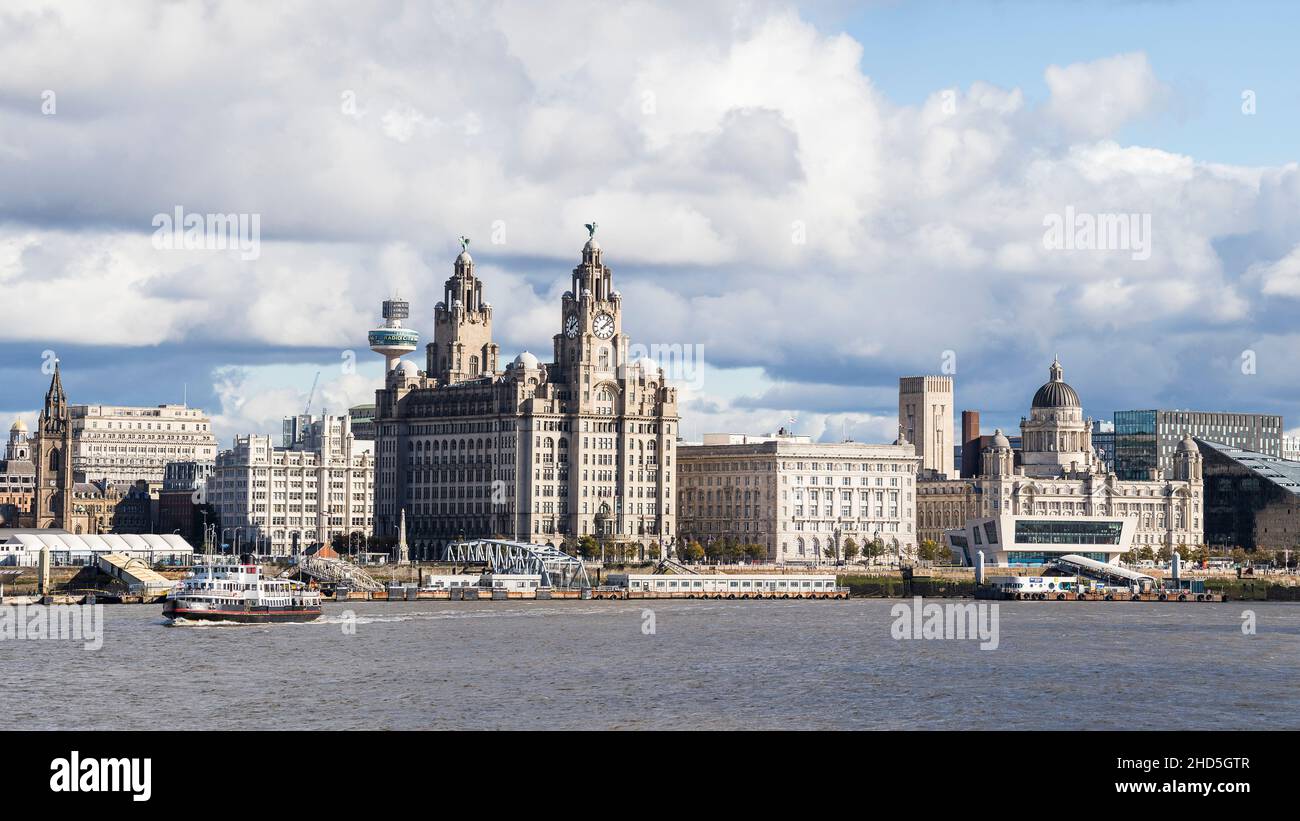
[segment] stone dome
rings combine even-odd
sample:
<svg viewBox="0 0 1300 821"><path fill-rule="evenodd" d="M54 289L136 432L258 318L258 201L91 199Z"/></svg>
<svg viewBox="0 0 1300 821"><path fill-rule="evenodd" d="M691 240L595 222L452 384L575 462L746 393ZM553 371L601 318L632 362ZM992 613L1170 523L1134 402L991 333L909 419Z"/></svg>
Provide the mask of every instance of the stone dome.
<svg viewBox="0 0 1300 821"><path fill-rule="evenodd" d="M456 264L459 266L465 266L472 265L473 259L466 249L461 252L456 259Z"/></svg>
<svg viewBox="0 0 1300 821"><path fill-rule="evenodd" d="M28 432L28 426L20 419L11 424L10 432L24 433Z"/></svg>
<svg viewBox="0 0 1300 821"><path fill-rule="evenodd" d="M1008 438L1003 434L1002 430L999 428L995 430L991 445L992 448L1011 449L1011 444Z"/></svg>
<svg viewBox="0 0 1300 821"><path fill-rule="evenodd" d="M533 369L539 368L539 361L536 356L525 350L516 357L513 361L514 366Z"/></svg>
<svg viewBox="0 0 1300 821"><path fill-rule="evenodd" d="M409 360L401 360L395 369L399 371L404 376L408 378L416 378L418 375L418 368L414 362Z"/></svg>
<svg viewBox="0 0 1300 821"><path fill-rule="evenodd" d="M1050 376L1049 381L1040 387L1033 397L1032 408L1036 409L1063 408L1081 408L1081 403L1077 393L1072 387L1063 381L1063 371L1058 360L1054 360L1049 370Z"/></svg>
<svg viewBox="0 0 1300 821"><path fill-rule="evenodd" d="M1179 453L1194 453L1199 451L1191 435L1186 432L1176 448Z"/></svg>

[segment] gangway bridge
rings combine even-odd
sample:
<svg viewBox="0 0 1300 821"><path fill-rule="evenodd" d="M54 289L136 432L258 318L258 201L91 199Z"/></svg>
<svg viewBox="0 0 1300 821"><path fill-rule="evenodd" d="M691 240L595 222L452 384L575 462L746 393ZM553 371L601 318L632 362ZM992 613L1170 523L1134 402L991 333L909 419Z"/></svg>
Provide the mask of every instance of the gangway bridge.
<svg viewBox="0 0 1300 821"><path fill-rule="evenodd" d="M657 572L663 574L699 575L698 571L672 559L664 558L660 562L657 568Z"/></svg>
<svg viewBox="0 0 1300 821"><path fill-rule="evenodd" d="M1063 570L1070 571L1076 575L1094 578L1104 583L1132 587L1149 587L1155 584L1155 577L1128 568L1099 561L1075 554L1065 554L1054 558L1054 563Z"/></svg>
<svg viewBox="0 0 1300 821"><path fill-rule="evenodd" d="M383 585L359 567L341 559L313 556L302 556L297 563L279 574L282 579L300 574L313 578L319 582L330 583L360 591L379 591L384 589Z"/></svg>
<svg viewBox="0 0 1300 821"><path fill-rule="evenodd" d="M481 539L454 543L447 546L445 560L449 562L468 564L486 564L493 573L539 575L543 587L566 589L592 588L583 562L553 546L494 539Z"/></svg>

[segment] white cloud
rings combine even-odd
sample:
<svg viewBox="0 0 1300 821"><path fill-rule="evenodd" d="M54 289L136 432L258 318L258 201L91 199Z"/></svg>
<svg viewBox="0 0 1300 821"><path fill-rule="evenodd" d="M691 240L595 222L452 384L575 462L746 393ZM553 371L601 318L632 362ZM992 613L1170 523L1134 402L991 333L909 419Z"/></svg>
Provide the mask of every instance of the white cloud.
<svg viewBox="0 0 1300 821"><path fill-rule="evenodd" d="M1260 279L1261 289L1264 294L1291 297L1300 297L1300 245L1298 245L1280 260L1255 265L1248 271L1248 275Z"/></svg>
<svg viewBox="0 0 1300 821"><path fill-rule="evenodd" d="M1115 140L1121 127L1160 108L1170 93L1140 52L1045 69L1050 100L1027 106L1023 92L982 82L936 91L920 105L897 105L872 85L870 56L847 35L822 32L782 5L523 3L408 5L393 9L194 2L160 7L17 3L0 15L0 105L5 106L0 155L24 160L0 163L0 281L7 308L27 316L72 315L71 323L0 323L0 338L122 346L209 345L364 351L380 300L398 290L413 303L411 325L426 334L461 232L470 235L504 353L527 347L544 356L559 325L559 298L592 218L625 297L625 324L637 341L702 344L713 362L800 384L886 385L900 373L932 370L945 349L985 368L973 395L988 395L996 370L1050 355L1061 337L1079 339L1075 357L1099 356L1086 340L1099 328L1134 347L1160 335L1170 357L1212 350L1230 360L1239 339L1167 333L1175 327L1225 334L1249 321L1267 298L1300 294L1293 236L1300 225L1300 169L1243 169ZM179 205L193 211L261 214L262 256L247 263L230 253L157 251L148 243L151 216ZM1151 214L1152 254L1050 251L1041 245L1043 217L1070 206L1082 212ZM266 424L296 400L294 389L223 380L221 416L232 426ZM758 425L798 407L746 408L725 398L701 402L697 412L723 426ZM1248 277L1226 268L1215 242L1244 237L1256 266ZM58 115L39 115L39 91L58 91ZM835 408L883 436L879 418ZM827 416L830 396L810 391L806 400Z"/></svg>
<svg viewBox="0 0 1300 821"><path fill-rule="evenodd" d="M1074 63L1063 67L1054 65L1047 67L1045 77L1051 96L1048 106L1049 115L1073 137L1098 138L1112 135L1122 126L1137 117L1150 114L1160 105L1168 90L1157 78L1145 54L1127 53L1087 62Z"/></svg>

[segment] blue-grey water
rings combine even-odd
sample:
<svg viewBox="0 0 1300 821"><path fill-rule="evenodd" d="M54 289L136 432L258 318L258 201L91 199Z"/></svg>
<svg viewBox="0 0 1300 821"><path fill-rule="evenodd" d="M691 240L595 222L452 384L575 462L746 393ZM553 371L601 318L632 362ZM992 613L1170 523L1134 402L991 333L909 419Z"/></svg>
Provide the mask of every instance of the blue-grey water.
<svg viewBox="0 0 1300 821"><path fill-rule="evenodd" d="M86 651L78 641L0 640L6 727L38 729L593 729L895 729L1095 729L1300 728L1300 606L1280 603L1201 604L1001 602L997 650L981 650L977 641L893 639L891 609L899 600L844 601L446 602L332 604L318 624L264 626L166 626L156 606L105 606L103 648ZM1242 613L1255 613L1257 634L1242 635ZM654 634L643 633L645 610L654 610Z"/></svg>

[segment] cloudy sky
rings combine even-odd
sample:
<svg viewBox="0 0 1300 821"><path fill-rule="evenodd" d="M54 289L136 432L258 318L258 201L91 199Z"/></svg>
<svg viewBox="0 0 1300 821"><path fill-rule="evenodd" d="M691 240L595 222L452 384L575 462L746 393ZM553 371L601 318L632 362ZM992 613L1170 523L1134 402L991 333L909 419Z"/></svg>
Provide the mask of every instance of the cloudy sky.
<svg viewBox="0 0 1300 821"><path fill-rule="evenodd" d="M1300 344L1293 319L1300 302L1300 58L1291 40L1300 14L1283 6L1198 3L959 3L317 2L10 3L0 14L0 416L34 415L48 379L41 365L58 355L72 402L130 404L189 401L210 411L224 444L235 433L278 430L279 417L301 409L318 371L317 409L371 402L383 368L364 343L382 299L397 291L412 302L412 325L426 336L461 233L470 236L503 351L548 354L560 323L559 299L593 218L624 298L626 327L635 341L690 353L681 371L683 431L770 431L795 416L797 431L821 438L893 439L898 376L954 371L958 407L982 410L985 427L1015 427L1056 354L1092 417L1141 406L1275 412L1300 427ZM257 250L159 248L156 217L183 214L242 214L259 221ZM1049 227L1068 216L1135 219L1126 242L1052 246Z"/></svg>

